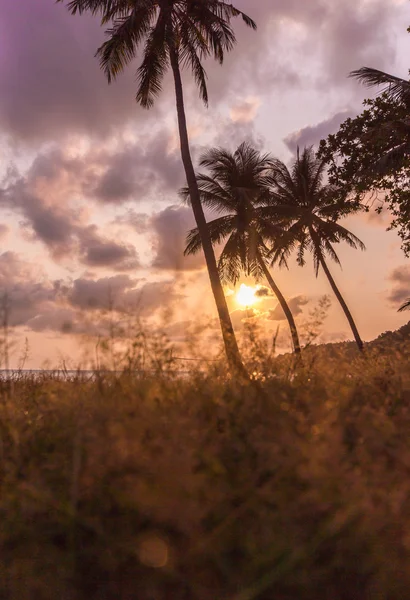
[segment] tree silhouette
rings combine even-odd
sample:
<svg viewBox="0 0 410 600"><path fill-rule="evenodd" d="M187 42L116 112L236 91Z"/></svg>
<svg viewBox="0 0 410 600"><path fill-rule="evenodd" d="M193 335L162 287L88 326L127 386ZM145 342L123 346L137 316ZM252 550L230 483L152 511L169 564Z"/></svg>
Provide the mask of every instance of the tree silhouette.
<svg viewBox="0 0 410 600"><path fill-rule="evenodd" d="M395 104L404 105L407 114L402 118L389 119L380 126L372 128L367 132L365 142L371 143L379 139L386 140L384 139L392 140L389 149L379 157L374 163L373 168L380 173L386 173L390 169L398 171L403 167L410 154L410 82L403 79L369 67L363 67L350 73L350 77L354 78L368 87L383 86L380 92L387 97Z"/></svg>
<svg viewBox="0 0 410 600"><path fill-rule="evenodd" d="M280 265L287 265L287 260L293 251L297 251L297 261L300 266L305 265L305 252L310 251L313 256L316 277L321 266L348 320L359 349L363 351L363 344L352 316L330 272L325 259L326 254L340 266L340 260L333 246L337 243L344 241L354 248L365 249L364 244L352 233L337 223L338 220L360 210L361 206L356 202L341 199L332 185L323 185L325 162L318 159L311 148L305 148L302 155L298 154L290 172L281 160L275 160L270 179L272 189L269 200L273 219L283 218L288 220L289 225L280 235L275 237L270 255L273 263L279 262Z"/></svg>
<svg viewBox="0 0 410 600"><path fill-rule="evenodd" d="M268 249L265 242L273 237L281 231L280 224L273 222L271 212L265 205L269 196L269 172L274 163L268 154L262 155L249 144L243 142L234 153L220 148L212 149L203 154L200 160L200 166L208 168L210 175L198 174L197 179L202 204L221 215L208 223L212 244L219 244L226 240L218 262L219 273L223 281L236 283L242 272L259 280L264 276L277 298L288 321L295 353L300 354L300 345L296 325L290 309L283 295L272 277L266 263ZM202 241L197 227L188 234L185 254L194 254L202 248ZM184 201L189 200L189 191L186 187L180 192Z"/></svg>
<svg viewBox="0 0 410 600"><path fill-rule="evenodd" d="M204 59L211 57L223 64L225 52L232 50L237 41L230 21L235 17L241 17L247 26L256 29L254 21L229 3L221 0L70 0L67 5L72 14L88 12L101 15L101 24L112 24L107 31L109 39L96 51L109 83L135 58L139 47L143 45L143 57L137 72L138 88L136 98L138 103L145 108L150 108L161 91L162 82L167 68L171 67L174 79L181 153L191 200L192 207L201 240L213 293L218 311L227 357L232 369L246 377L245 371L239 352L222 286L218 274L218 269L201 202L190 151L184 103L181 69L189 68L193 74L203 103L208 104L206 74L203 64Z"/></svg>

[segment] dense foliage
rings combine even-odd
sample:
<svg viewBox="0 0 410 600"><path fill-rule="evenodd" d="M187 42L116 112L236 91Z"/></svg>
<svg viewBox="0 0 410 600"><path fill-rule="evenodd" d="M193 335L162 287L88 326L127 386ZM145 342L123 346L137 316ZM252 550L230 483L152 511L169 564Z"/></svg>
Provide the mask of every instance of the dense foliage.
<svg viewBox="0 0 410 600"><path fill-rule="evenodd" d="M387 92L374 99L366 100L364 104L366 108L358 117L347 119L341 126L338 132L321 141L318 155L328 163L330 183L338 187L341 195L348 194L358 202L366 199L368 208L374 206L379 212L386 206L390 211L394 219L389 227L396 229L402 240L402 247L406 254L410 254L410 134L409 109L406 102L392 98Z"/></svg>
<svg viewBox="0 0 410 600"><path fill-rule="evenodd" d="M99 377L93 382L23 379L0 389L0 556L0 599L5 600L154 600L213 600L221 598L240 600L354 600L358 598L404 600L410 585L409 541L410 533L409 372L410 332L408 328L381 339L361 357L351 343L310 348L304 369L294 372L291 355L275 362L270 376L258 388L238 386L217 369L175 378L158 356L156 375Z"/></svg>

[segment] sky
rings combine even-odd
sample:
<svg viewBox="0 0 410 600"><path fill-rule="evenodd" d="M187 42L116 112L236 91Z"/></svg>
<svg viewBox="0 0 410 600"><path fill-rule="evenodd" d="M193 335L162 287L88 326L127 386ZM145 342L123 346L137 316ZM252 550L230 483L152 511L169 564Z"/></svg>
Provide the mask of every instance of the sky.
<svg viewBox="0 0 410 600"><path fill-rule="evenodd" d="M17 367L26 338L30 348L26 367L56 366L62 359L77 363L84 359L84 344L109 328L116 310L163 328L177 342L198 323L209 323L214 332L213 345L219 342L215 308L202 256L183 258L185 234L194 224L190 209L180 202L177 191L185 183L180 159L172 79L166 76L162 93L152 110L144 110L135 103L137 61L109 87L94 55L105 37L97 18L70 15L64 5L48 0L1 0L2 11L0 26L0 293L7 301L13 348L12 365ZM194 161L209 146L220 146L233 151L244 140L290 164L297 146L312 145L336 130L343 120L360 112L363 99L375 94L347 77L350 70L369 65L407 78L410 37L406 30L410 22L410 4L405 0L237 0L236 6L249 14L258 24L257 33L234 21L238 44L222 66L206 63L209 80L209 108L203 107L189 73L184 73L187 117ZM329 265L366 341L406 323L409 315L396 310L410 294L410 266L395 232L386 232L389 214L350 217L344 224L366 243L366 253L338 247L343 269ZM321 272L316 280L311 261L302 270L291 260L289 271L274 269L275 280L290 303L301 329L306 328L321 297L332 292ZM237 301L233 289L225 289L235 328L240 333L246 318L253 318L264 331L281 331L280 348L286 351L289 341L286 324L273 296L263 296L249 314ZM320 339L325 342L351 339L351 333L337 301L333 299ZM244 278L239 284L255 285L252 280Z"/></svg>

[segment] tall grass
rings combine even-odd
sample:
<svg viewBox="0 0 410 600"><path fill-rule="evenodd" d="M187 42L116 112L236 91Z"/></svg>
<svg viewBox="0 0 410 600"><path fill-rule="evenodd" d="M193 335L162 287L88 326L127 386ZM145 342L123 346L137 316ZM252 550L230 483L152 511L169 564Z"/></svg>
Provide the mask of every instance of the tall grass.
<svg viewBox="0 0 410 600"><path fill-rule="evenodd" d="M19 377L12 388L2 382L0 409L0 599L5 600L253 600L344 600L369 599L404 600L410 588L410 424L409 337L397 345L369 347L364 357L350 354L350 346L309 348L303 368L294 366L292 357L277 358L255 336L246 358L259 384L243 388L225 376L223 365L208 363L181 378L177 373L168 347L157 340L151 347L150 369L126 369L116 375L99 372L93 380ZM140 356L141 338L135 347L135 356Z"/></svg>

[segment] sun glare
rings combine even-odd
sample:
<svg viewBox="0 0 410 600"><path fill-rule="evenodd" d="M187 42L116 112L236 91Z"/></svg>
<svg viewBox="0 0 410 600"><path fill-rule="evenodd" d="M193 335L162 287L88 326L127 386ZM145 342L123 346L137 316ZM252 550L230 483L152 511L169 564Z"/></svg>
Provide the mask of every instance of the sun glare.
<svg viewBox="0 0 410 600"><path fill-rule="evenodd" d="M251 287L244 284L241 284L240 288L236 294L236 300L241 306L246 307L252 306L254 304L258 301L258 297L256 296L257 288Z"/></svg>

